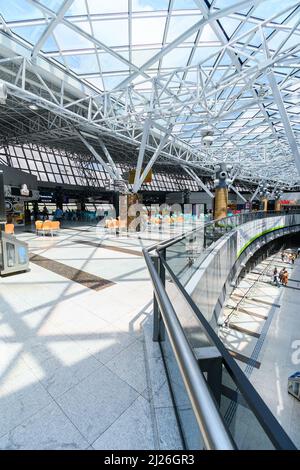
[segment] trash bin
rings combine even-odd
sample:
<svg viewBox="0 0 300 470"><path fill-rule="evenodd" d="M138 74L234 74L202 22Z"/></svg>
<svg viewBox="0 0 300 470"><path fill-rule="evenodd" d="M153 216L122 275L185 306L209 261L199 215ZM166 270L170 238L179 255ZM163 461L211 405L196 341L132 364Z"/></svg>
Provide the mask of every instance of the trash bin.
<svg viewBox="0 0 300 470"><path fill-rule="evenodd" d="M300 401L300 371L297 371L288 378L288 392Z"/></svg>
<svg viewBox="0 0 300 470"><path fill-rule="evenodd" d="M4 233L3 230L0 234L0 274L1 276L29 270L29 261L28 244L18 239L12 235Z"/></svg>

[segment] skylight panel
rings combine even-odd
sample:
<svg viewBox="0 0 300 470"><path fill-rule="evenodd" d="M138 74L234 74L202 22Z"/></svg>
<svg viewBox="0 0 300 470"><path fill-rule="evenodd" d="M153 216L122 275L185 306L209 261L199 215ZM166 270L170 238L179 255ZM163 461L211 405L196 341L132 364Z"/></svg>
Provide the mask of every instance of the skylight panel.
<svg viewBox="0 0 300 470"><path fill-rule="evenodd" d="M54 31L55 36L62 50L70 50L84 48L90 48L90 49L94 48L93 43L82 36L78 34L63 24L58 24Z"/></svg>
<svg viewBox="0 0 300 470"><path fill-rule="evenodd" d="M174 0L173 9L173 10L182 9L189 9L194 10L192 9L197 9L196 2L193 0Z"/></svg>
<svg viewBox="0 0 300 470"><path fill-rule="evenodd" d="M89 13L93 14L97 14L118 13L123 13L128 11L128 1L126 0L88 0Z"/></svg>
<svg viewBox="0 0 300 470"><path fill-rule="evenodd" d="M99 72L99 69L97 59L95 54L90 54L86 55L69 55L65 57L67 63L71 69L75 72L79 74L85 74Z"/></svg>
<svg viewBox="0 0 300 470"><path fill-rule="evenodd" d="M14 0L1 0L1 10L0 12L4 18L7 22L12 21L17 21L33 19L44 18L43 13L37 8L32 5L26 1Z"/></svg>
<svg viewBox="0 0 300 470"><path fill-rule="evenodd" d="M261 19L266 19L280 13L290 7L294 7L299 6L299 2L295 0L285 0L283 2L276 0L269 0L258 4L256 8L252 11L251 16ZM284 16L284 17L288 17L288 11ZM280 22L278 18L273 21Z"/></svg>
<svg viewBox="0 0 300 470"><path fill-rule="evenodd" d="M230 38L231 38L232 35L237 29L241 24L241 21L239 20L228 17L227 17L219 20L221 25L225 32L227 37Z"/></svg>
<svg viewBox="0 0 300 470"><path fill-rule="evenodd" d="M165 25L165 18L152 18L136 18L132 20L132 44L135 45L158 44L162 44Z"/></svg>
<svg viewBox="0 0 300 470"><path fill-rule="evenodd" d="M197 65L200 63L205 62L205 65L214 65L215 62L217 58L217 53L219 52L219 48L217 47L211 47L204 46L200 47L197 47L191 63L191 65Z"/></svg>
<svg viewBox="0 0 300 470"><path fill-rule="evenodd" d="M170 21L169 26L167 37L167 43L171 42L192 26L203 17L199 14L200 15L178 16L172 16ZM194 33L187 38L185 42L195 42L196 33Z"/></svg>
<svg viewBox="0 0 300 470"><path fill-rule="evenodd" d="M125 70L129 71L127 65L113 56L107 53L103 53L99 54L101 69L104 72L125 71ZM124 58L128 60L128 54L124 53Z"/></svg>
<svg viewBox="0 0 300 470"><path fill-rule="evenodd" d="M133 64L139 67L141 66L151 58L157 51L156 49L143 49L139 50L133 50L132 53L132 60Z"/></svg>
<svg viewBox="0 0 300 470"><path fill-rule="evenodd" d="M151 10L155 11L159 11L168 10L169 4L169 0L133 0L132 3L132 8L133 12L139 11L151 11Z"/></svg>
<svg viewBox="0 0 300 470"><path fill-rule="evenodd" d="M182 67L186 65L190 55L192 49L193 48L190 47L186 48L177 48L173 50L163 58L162 65L163 68L175 68Z"/></svg>
<svg viewBox="0 0 300 470"><path fill-rule="evenodd" d="M216 0L214 3L214 7L219 9L223 9L234 5L237 3L237 0ZM250 6L246 7L242 10L238 10L239 13L247 14L249 12Z"/></svg>
<svg viewBox="0 0 300 470"><path fill-rule="evenodd" d="M85 15L87 14L86 1L84 0L74 0L74 1L70 7L67 11L65 15L66 17L71 16L81 15Z"/></svg>
<svg viewBox="0 0 300 470"><path fill-rule="evenodd" d="M106 45L110 47L119 46L128 46L129 42L128 24L128 20L123 20L115 19L117 20L93 21L93 27L94 37L102 42Z"/></svg>
<svg viewBox="0 0 300 470"><path fill-rule="evenodd" d="M25 26L14 28L12 28L12 31L18 35L23 39L24 39L33 45L37 42L44 31L46 27L47 26L38 25L36 26ZM57 49L57 46L55 46L55 49ZM52 44L54 46L53 41Z"/></svg>
<svg viewBox="0 0 300 470"><path fill-rule="evenodd" d="M39 3L55 12L57 12L60 7L62 6L63 2L63 0L39 0Z"/></svg>

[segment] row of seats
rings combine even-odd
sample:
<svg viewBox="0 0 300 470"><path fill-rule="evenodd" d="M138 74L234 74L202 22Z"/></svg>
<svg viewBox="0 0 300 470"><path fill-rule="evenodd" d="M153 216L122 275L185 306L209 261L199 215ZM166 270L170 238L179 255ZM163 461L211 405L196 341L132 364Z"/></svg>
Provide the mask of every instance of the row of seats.
<svg viewBox="0 0 300 470"><path fill-rule="evenodd" d="M172 217L164 216L163 218L161 217L155 217L147 218L146 220L148 223L160 225L164 223L174 224L175 223L183 223L184 221L184 217L182 216L174 217L173 215ZM111 218L113 219L106 219L105 222L105 227L110 229L121 228L126 228L126 221L119 220L119 218L117 219Z"/></svg>
<svg viewBox="0 0 300 470"><path fill-rule="evenodd" d="M36 233L37 235L42 234L42 235L49 234L49 232L52 236L60 230L60 222L58 221L53 221L48 220L44 221L36 221L35 223Z"/></svg>
<svg viewBox="0 0 300 470"><path fill-rule="evenodd" d="M105 222L105 228L113 229L120 228L125 228L127 227L126 222L118 219L107 219Z"/></svg>
<svg viewBox="0 0 300 470"><path fill-rule="evenodd" d="M37 235L40 233L44 234L47 233L51 233L51 235L58 232L60 229L60 222L58 221L52 221L48 220L46 221L36 221L35 224L36 231ZM5 233L9 234L14 235L14 224L5 224Z"/></svg>

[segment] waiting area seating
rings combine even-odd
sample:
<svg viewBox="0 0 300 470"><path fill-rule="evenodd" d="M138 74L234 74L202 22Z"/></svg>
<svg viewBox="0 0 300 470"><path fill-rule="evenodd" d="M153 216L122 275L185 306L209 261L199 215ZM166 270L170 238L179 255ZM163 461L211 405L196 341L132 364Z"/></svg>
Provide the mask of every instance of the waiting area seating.
<svg viewBox="0 0 300 470"><path fill-rule="evenodd" d="M153 215L143 215L144 223L150 226L172 225L176 226L185 223L191 223L197 221L208 221L210 216L202 214L198 216L190 214L185 214L181 213L170 215L168 213L162 214L158 213ZM105 221L105 228L113 230L114 229L127 228L126 221L121 220L118 216L118 218L107 218Z"/></svg>
<svg viewBox="0 0 300 470"><path fill-rule="evenodd" d="M60 229L60 222L58 221L53 221L48 220L44 221L36 221L35 223L36 233L37 235L42 234L42 235L51 234L51 236L58 233Z"/></svg>
<svg viewBox="0 0 300 470"><path fill-rule="evenodd" d="M127 226L127 225L126 221L120 220L120 218L115 219L113 218L105 220L105 228L111 229L115 229L126 228Z"/></svg>

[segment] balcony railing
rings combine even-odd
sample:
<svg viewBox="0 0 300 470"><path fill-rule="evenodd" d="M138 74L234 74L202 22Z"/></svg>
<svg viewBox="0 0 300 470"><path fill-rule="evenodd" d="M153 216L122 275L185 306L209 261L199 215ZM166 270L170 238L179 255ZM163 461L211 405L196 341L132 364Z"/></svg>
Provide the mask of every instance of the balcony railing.
<svg viewBox="0 0 300 470"><path fill-rule="evenodd" d="M180 279L182 266L187 265L189 254L185 252L187 241L201 238L202 242L197 261L201 265L201 258L209 246L229 231L242 224L258 218L273 217L279 214L272 212L257 212L232 217L207 223L202 227L143 251L152 282L154 293L154 319L153 340L159 342L167 372L177 415L186 449L296 449L293 443L238 365L231 356L218 336L186 291Z"/></svg>

